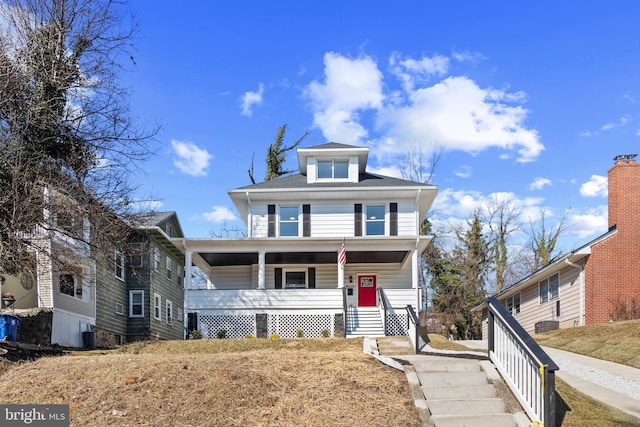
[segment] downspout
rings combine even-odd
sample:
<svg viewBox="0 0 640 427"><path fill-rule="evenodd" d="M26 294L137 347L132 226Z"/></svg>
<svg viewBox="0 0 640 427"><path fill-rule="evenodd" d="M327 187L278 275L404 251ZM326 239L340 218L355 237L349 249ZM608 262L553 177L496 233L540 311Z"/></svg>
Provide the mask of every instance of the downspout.
<svg viewBox="0 0 640 427"><path fill-rule="evenodd" d="M580 297L579 304L579 311L580 317L579 326L584 326L585 313L584 292L584 265L579 265L571 262L565 257L565 263L572 267L578 268L580 271L579 275L580 277L580 286L579 293Z"/></svg>

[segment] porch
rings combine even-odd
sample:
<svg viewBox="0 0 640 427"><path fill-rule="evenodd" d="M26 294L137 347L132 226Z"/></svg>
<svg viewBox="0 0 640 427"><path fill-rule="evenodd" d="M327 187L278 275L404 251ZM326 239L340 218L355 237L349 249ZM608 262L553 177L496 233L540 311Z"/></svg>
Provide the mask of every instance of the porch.
<svg viewBox="0 0 640 427"><path fill-rule="evenodd" d="M276 334L283 338L293 338L301 336L312 338L331 337L406 335L408 330L406 305L416 306L418 299L417 289L390 289L378 288L375 299L375 305L371 307L359 307L353 304L348 305L348 288L335 288L331 289L254 289L238 290L189 289L185 294L187 335L196 330L206 339L227 338L243 338L249 335L256 337L266 338ZM378 325L371 331L363 321L366 312L366 318Z"/></svg>

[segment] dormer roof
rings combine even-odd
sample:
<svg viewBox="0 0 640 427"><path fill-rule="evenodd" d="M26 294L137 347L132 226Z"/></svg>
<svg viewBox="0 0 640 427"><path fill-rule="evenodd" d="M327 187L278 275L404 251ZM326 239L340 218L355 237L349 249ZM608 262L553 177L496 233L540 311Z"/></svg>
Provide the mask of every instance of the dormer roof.
<svg viewBox="0 0 640 427"><path fill-rule="evenodd" d="M365 173L369 150L367 147L361 147L333 142L323 144L305 148L300 148L297 150L300 173L303 175L307 175L307 158L312 157L319 159L330 159L342 157L358 157L358 170L360 174Z"/></svg>

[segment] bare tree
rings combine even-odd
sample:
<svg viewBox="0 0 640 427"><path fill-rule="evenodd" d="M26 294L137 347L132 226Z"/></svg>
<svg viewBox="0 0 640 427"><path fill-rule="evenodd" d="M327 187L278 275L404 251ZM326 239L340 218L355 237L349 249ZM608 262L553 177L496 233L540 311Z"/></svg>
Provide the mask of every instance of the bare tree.
<svg viewBox="0 0 640 427"><path fill-rule="evenodd" d="M425 159L426 155L423 150L422 145L413 145L407 152L403 153L401 161L404 167L401 171L402 177L405 179L426 184L430 184L436 171L437 166L439 163L443 152L443 148L437 148L432 151L428 163Z"/></svg>
<svg viewBox="0 0 640 427"><path fill-rule="evenodd" d="M490 245L493 256L494 280L494 291L498 292L504 288L510 275L509 241L511 235L520 229L519 222L522 214L520 210L510 204L508 199L496 196L491 204L485 208L483 221L489 228L491 232L490 241Z"/></svg>
<svg viewBox="0 0 640 427"><path fill-rule="evenodd" d="M551 230L547 230L547 214L545 208L540 208L540 219L536 221L529 220L529 236L531 240L529 244L533 259L531 268L531 272L538 270L551 262L556 254L556 247L559 237L563 234L565 225L569 212L565 211L556 224Z"/></svg>
<svg viewBox="0 0 640 427"><path fill-rule="evenodd" d="M132 18L126 16L126 3L108 0L5 0L0 7L0 273L20 271L30 257L32 240L26 237L38 227L52 227L81 239L87 235L77 232L78 222L87 217L92 229L100 231L99 236L86 242L97 248L98 243L108 241L110 247L123 245L126 238L127 218L133 206L131 199L135 189L129 180L131 170L151 153L150 144L157 130L140 127L131 117L127 101L128 90L120 86L118 78L125 61L131 61L131 43L135 28ZM60 227L61 222L71 227Z"/></svg>

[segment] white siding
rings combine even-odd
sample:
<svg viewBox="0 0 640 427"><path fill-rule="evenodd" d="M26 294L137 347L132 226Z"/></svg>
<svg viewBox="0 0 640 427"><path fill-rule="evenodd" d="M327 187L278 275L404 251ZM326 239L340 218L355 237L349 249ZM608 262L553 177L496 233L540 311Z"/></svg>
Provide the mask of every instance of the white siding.
<svg viewBox="0 0 640 427"><path fill-rule="evenodd" d="M210 277L210 279L215 289L252 289L252 272L251 266L224 266L222 267L216 267ZM257 287L254 283L253 287Z"/></svg>
<svg viewBox="0 0 640 427"><path fill-rule="evenodd" d="M559 278L559 289L558 293L559 297L541 304L539 301L538 282L531 285L526 288L521 290L521 311L514 316L527 332L532 333L535 331L535 323L546 320L554 320L560 322L560 328L565 327L578 326L580 323L580 307L581 277L580 270L574 267L568 267L560 271ZM560 316L556 316L556 302L560 300ZM505 299L501 298L500 301L505 305Z"/></svg>
<svg viewBox="0 0 640 427"><path fill-rule="evenodd" d="M311 227L311 237L354 237L354 202L343 203L331 202L323 202L321 203L310 203L311 211L310 219ZM416 203L413 201L376 200L357 201L363 204L363 210L366 210L366 204L386 204L386 215L385 234L389 236L389 202L398 202L398 236L417 236ZM267 204L251 206L251 237L258 238L268 237L268 221ZM300 203L299 231L302 236L302 203ZM276 228L278 228L278 213L280 209L276 208ZM290 206L292 203L284 203Z"/></svg>

